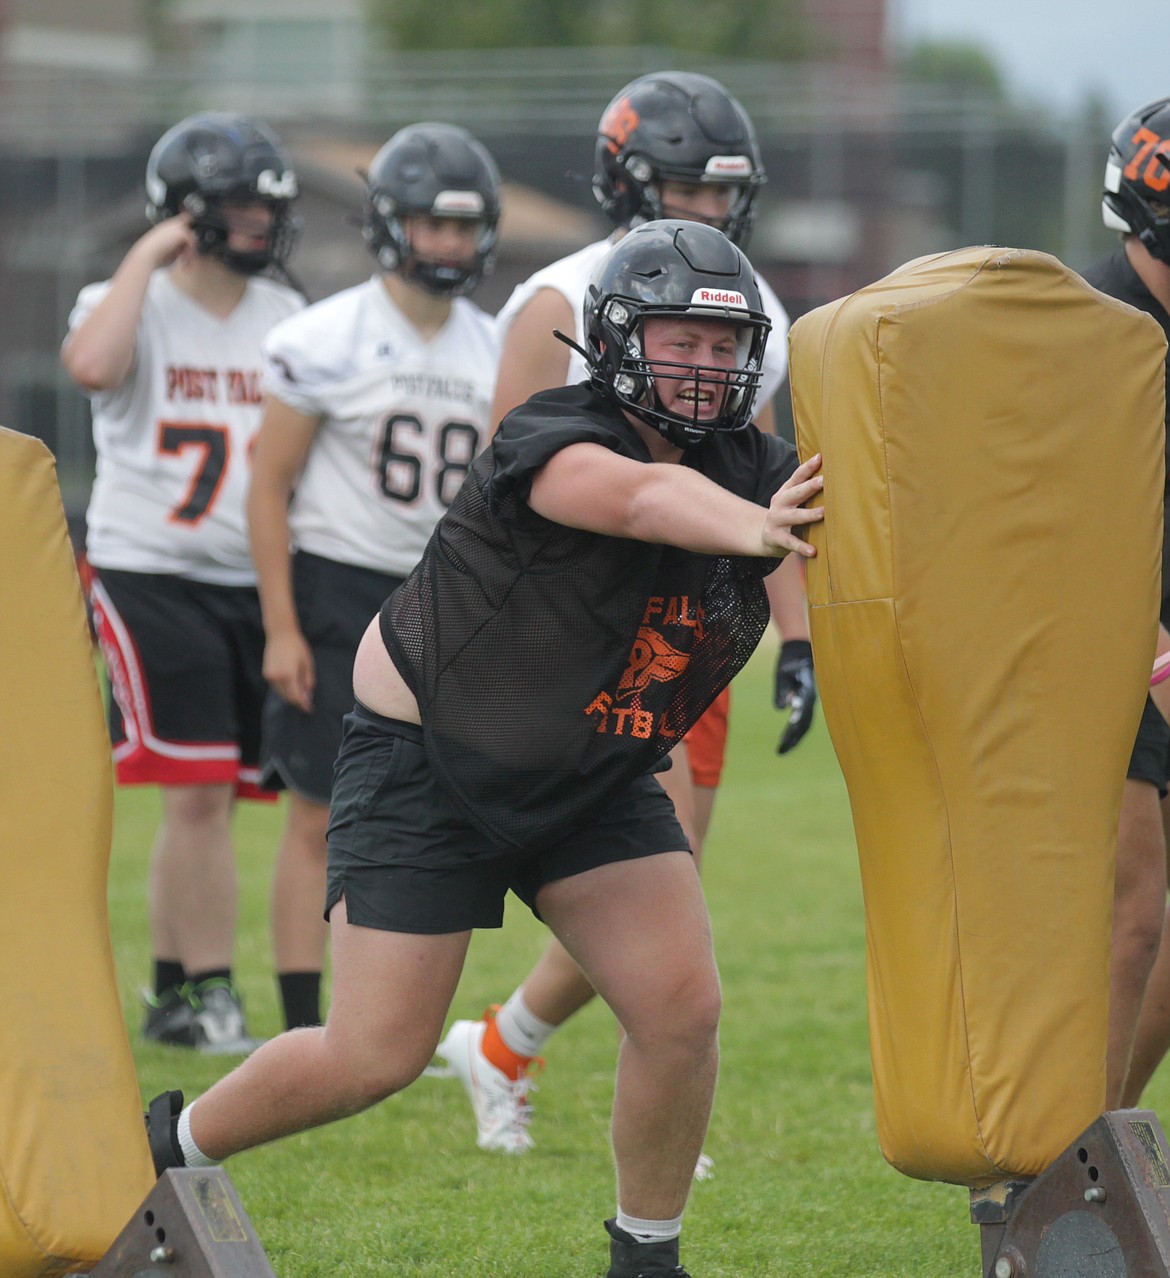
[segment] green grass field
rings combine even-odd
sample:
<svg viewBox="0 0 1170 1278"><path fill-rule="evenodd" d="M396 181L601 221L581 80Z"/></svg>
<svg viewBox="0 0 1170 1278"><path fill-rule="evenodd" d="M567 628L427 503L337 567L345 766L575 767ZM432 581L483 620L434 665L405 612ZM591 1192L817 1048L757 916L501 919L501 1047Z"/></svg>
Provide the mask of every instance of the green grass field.
<svg viewBox="0 0 1170 1278"><path fill-rule="evenodd" d="M780 719L769 705L773 648L766 643L735 685L730 755L705 859L705 878L725 992L721 1080L706 1150L715 1159L715 1177L694 1187L684 1231L684 1261L696 1278L784 1275L791 1278L958 1278L979 1273L979 1245L963 1188L908 1180L883 1163L875 1136L864 993L864 924L846 792L820 716L808 738L784 759L774 754ZM519 1159L477 1151L470 1109L458 1082L425 1077L403 1094L352 1120L237 1157L227 1167L280 1278L386 1275L428 1278L470 1273L512 1278L592 1278L605 1272L607 1253L601 1222L615 1207L607 1133L615 1050L613 1019L595 1003L553 1039L535 1099L534 1150ZM158 811L153 790L120 790L111 877L111 911L121 990L132 1033L144 1098L176 1085L197 1096L226 1068L224 1062L138 1042L138 990L147 978L149 958L144 905L147 855ZM237 966L254 1033L273 1034L281 1027L269 953L266 896L281 810L244 804L237 818L243 914ZM502 931L477 934L452 1015L474 1017L510 992L544 944L544 930L517 904Z"/></svg>

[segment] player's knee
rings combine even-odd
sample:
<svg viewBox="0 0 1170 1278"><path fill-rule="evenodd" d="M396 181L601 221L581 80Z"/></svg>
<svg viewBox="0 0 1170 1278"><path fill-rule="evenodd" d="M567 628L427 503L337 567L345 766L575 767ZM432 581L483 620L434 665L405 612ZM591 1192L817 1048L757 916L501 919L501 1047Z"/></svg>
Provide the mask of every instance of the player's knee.
<svg viewBox="0 0 1170 1278"><path fill-rule="evenodd" d="M354 1112L366 1109L401 1091L417 1078L422 1071L404 1067L400 1062L369 1057L355 1063L349 1076L348 1090Z"/></svg>
<svg viewBox="0 0 1170 1278"><path fill-rule="evenodd" d="M164 787L163 794L164 812L167 820L188 827L198 827L224 824L230 821L232 790L228 785L193 785L185 786Z"/></svg>
<svg viewBox="0 0 1170 1278"><path fill-rule="evenodd" d="M402 1045L390 1048L372 1043L347 1046L336 1053L337 1076L344 1079L349 1107L353 1113L368 1108L403 1090L419 1077L431 1059L431 1054Z"/></svg>
<svg viewBox="0 0 1170 1278"><path fill-rule="evenodd" d="M721 993L717 978L701 984L698 989L691 994L687 1016L691 1036L696 1039L713 1042L717 1037L722 1006Z"/></svg>
<svg viewBox="0 0 1170 1278"><path fill-rule="evenodd" d="M1153 901L1132 900L1123 904L1119 902L1115 909L1113 929L1113 947L1115 961L1125 962L1126 958L1139 965L1152 966L1161 945L1163 929L1163 912L1160 898Z"/></svg>
<svg viewBox="0 0 1170 1278"><path fill-rule="evenodd" d="M1160 850L1157 857L1146 857L1144 865L1131 860L1124 865L1120 857L1115 885L1113 908L1113 937L1115 946L1157 950L1160 944L1163 928L1165 892L1165 881Z"/></svg>
<svg viewBox="0 0 1170 1278"><path fill-rule="evenodd" d="M287 828L290 840L295 842L300 853L305 856L324 860L326 855L329 806L309 801L299 796L294 795L289 799Z"/></svg>
<svg viewBox="0 0 1170 1278"><path fill-rule="evenodd" d="M290 825L281 841L278 854L283 866L287 869L291 867L303 873L325 874L328 860L327 843L323 829L318 835L315 831L296 829Z"/></svg>
<svg viewBox="0 0 1170 1278"><path fill-rule="evenodd" d="M710 973L692 972L663 985L648 1003L644 1019L633 1028L627 1027L633 1036L664 1049L688 1052L716 1041L721 1011L721 994L717 977L712 969Z"/></svg>

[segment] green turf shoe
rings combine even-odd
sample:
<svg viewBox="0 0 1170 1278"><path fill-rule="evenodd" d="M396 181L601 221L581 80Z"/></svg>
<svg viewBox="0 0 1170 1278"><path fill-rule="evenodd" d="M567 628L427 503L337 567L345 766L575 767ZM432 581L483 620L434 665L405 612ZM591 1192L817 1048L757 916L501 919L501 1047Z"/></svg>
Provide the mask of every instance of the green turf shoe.
<svg viewBox="0 0 1170 1278"><path fill-rule="evenodd" d="M169 1045L191 1048L195 1046L195 1032L194 1011L190 999L190 985L173 986L158 997L144 990L141 997L146 1010L141 1033L145 1039Z"/></svg>
<svg viewBox="0 0 1170 1278"><path fill-rule="evenodd" d="M248 1055L263 1043L263 1039L253 1037L249 1034L245 1021L241 996L231 983L217 977L198 983L190 991L193 1027L193 1045L198 1052L211 1055Z"/></svg>

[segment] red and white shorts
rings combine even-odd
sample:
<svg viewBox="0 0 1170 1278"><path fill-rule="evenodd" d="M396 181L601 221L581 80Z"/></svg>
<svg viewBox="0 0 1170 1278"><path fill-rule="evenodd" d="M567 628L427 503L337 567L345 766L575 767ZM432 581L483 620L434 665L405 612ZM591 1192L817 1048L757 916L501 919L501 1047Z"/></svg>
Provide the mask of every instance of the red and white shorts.
<svg viewBox="0 0 1170 1278"><path fill-rule="evenodd" d="M234 784L240 797L270 799L276 796L257 787L261 713L266 687L262 674L264 635L257 593L253 587L219 586L168 575L96 569L90 592L95 627L110 684L109 721L117 780L123 784L150 783L164 785Z"/></svg>

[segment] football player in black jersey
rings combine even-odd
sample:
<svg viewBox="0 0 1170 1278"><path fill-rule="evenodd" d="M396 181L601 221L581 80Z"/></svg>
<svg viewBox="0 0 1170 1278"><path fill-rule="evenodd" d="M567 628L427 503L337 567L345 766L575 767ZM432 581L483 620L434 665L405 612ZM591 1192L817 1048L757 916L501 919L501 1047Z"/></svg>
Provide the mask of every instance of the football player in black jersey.
<svg viewBox="0 0 1170 1278"><path fill-rule="evenodd" d="M1170 773L1170 727L1151 701L1147 700L1125 783L1119 828L1112 947L1107 1108L1133 1107L1170 1043L1170 939L1165 907L1167 879L1163 805ZM1170 97L1146 105L1125 118L1114 130L1106 168L1102 210L1106 225L1121 232L1121 242L1112 255L1083 274L1098 289L1154 317L1170 339ZM1170 620L1170 536L1163 547L1161 621ZM1170 391L1170 363L1166 375Z"/></svg>
<svg viewBox="0 0 1170 1278"><path fill-rule="evenodd" d="M583 341L583 301L591 273L604 255L633 226L662 217L714 224L743 249L755 222L757 197L766 177L760 150L748 112L716 79L693 72L667 70L641 75L617 92L600 117L594 149L593 192L614 229L609 236L542 268L516 288L498 316L502 346L494 409L495 422L535 392L581 380L587 373L582 358L556 336L561 331ZM563 947L553 938L514 990L477 1020L455 1019L438 1051L468 1092L481 1149L519 1155L533 1146L531 1106L524 1079L538 1064L552 1035L595 994ZM774 620L782 639L774 677L774 704L789 713L779 747L785 753L801 740L811 725L817 696L801 563L792 561L767 580ZM672 752L672 768L661 776L699 865L723 771L730 716L730 689L725 689ZM786 376L788 316L766 282L758 280L763 306L772 323L754 421L764 431L775 432L772 398ZM695 1167L700 1180L712 1174L712 1159L704 1153Z"/></svg>
<svg viewBox="0 0 1170 1278"><path fill-rule="evenodd" d="M608 1222L611 1278L687 1278L678 1258L682 1217L707 1125L717 1074L720 995L705 901L683 832L652 770L750 656L769 621L764 579L788 552L815 553L800 534L823 517L818 456L799 466L792 446L750 425L768 327L749 262L716 228L690 222L654 221L632 230L600 264L590 283L586 343L591 382L539 393L508 415L436 528L419 564L370 625L354 665L357 706L348 718L334 784L329 835L329 893L334 995L327 1025L283 1034L186 1109L178 1092L156 1099L149 1121L156 1166L198 1165L356 1112L409 1085L432 1059L474 928L501 926L506 891L515 891L558 936L624 1027L611 1125L618 1176L617 1214Z"/></svg>

